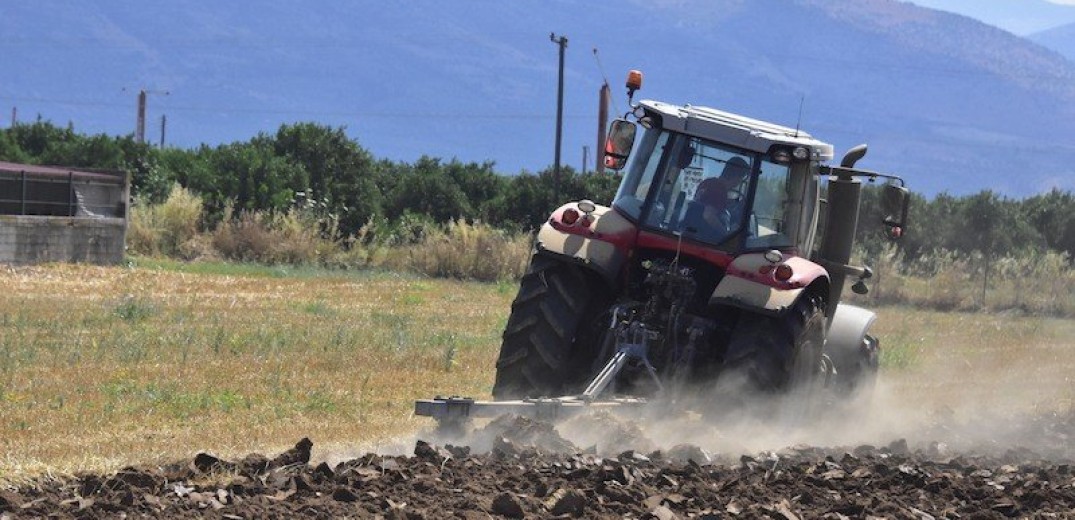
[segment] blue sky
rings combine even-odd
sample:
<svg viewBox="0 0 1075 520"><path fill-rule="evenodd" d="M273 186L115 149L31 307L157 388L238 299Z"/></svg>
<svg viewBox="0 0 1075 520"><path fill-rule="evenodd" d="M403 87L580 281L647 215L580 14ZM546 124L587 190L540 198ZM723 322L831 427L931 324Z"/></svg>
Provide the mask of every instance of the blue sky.
<svg viewBox="0 0 1075 520"><path fill-rule="evenodd" d="M980 20L1019 35L1027 35L1070 23L1075 23L1075 0L910 0L910 2L922 6L954 12Z"/></svg>

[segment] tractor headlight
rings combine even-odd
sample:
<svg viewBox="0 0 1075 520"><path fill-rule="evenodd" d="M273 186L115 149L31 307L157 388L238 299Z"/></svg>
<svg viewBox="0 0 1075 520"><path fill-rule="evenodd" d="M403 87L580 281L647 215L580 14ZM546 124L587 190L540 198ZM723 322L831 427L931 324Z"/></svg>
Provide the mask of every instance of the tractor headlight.
<svg viewBox="0 0 1075 520"><path fill-rule="evenodd" d="M799 146L795 148L792 152L793 157L797 160L805 160L809 158L810 154L808 148Z"/></svg>

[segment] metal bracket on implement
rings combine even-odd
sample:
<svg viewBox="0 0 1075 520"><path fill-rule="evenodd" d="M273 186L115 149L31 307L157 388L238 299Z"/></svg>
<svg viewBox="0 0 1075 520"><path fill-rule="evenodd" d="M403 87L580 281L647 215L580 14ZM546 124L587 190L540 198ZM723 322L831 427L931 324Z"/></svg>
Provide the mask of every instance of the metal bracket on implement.
<svg viewBox="0 0 1075 520"><path fill-rule="evenodd" d="M543 420L554 421L582 413L601 410L618 411L640 409L648 402L644 399L636 398L621 398L598 401L591 401L574 397L531 399L504 401L477 401L470 398L454 397L436 397L430 400L419 400L415 402L415 415L435 418L439 422L461 422L474 418L492 418L507 414L523 415Z"/></svg>

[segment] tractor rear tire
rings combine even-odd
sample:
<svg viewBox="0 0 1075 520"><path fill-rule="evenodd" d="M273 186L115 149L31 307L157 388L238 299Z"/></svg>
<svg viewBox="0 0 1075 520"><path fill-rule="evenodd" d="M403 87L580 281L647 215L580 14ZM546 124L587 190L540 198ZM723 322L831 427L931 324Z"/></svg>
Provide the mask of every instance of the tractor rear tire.
<svg viewBox="0 0 1075 520"><path fill-rule="evenodd" d="M823 300L813 295L806 294L792 307L777 317L754 314L743 314L734 332L726 352L722 378L738 378L737 389L748 393L773 395L812 394L820 387L822 372L822 350L825 341L827 323ZM743 396L724 396L734 399Z"/></svg>
<svg viewBox="0 0 1075 520"><path fill-rule="evenodd" d="M579 267L553 258L538 255L533 257L530 267L522 279L503 336L492 397L499 400L533 397L553 397L562 395L570 390L569 386L589 375L595 346L575 345L575 338L599 310L595 303L606 301L593 293L601 289L593 286L590 276Z"/></svg>

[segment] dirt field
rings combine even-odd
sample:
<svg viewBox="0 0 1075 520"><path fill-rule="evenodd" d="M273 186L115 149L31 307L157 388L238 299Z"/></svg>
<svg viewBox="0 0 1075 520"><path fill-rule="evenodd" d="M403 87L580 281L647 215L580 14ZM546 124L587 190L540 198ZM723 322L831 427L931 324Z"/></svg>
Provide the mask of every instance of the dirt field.
<svg viewBox="0 0 1075 520"><path fill-rule="evenodd" d="M679 445L664 451L641 452L628 450L606 457L570 443L548 424L508 417L497 420L477 432L490 451L476 455L468 447L436 446L418 441L411 457L371 454L333 464L310 464L312 444L307 438L273 459L254 454L232 462L201 453L187 463L155 468L126 468L113 474L42 480L17 490L0 492L0 510L10 517L102 518L120 516L245 518L284 517L487 518L491 517L684 518L943 518L1070 517L1075 509L1075 467L1070 459L1059 462L1025 449L1010 449L994 455L955 454L936 442L924 450L911 448L901 439L882 447L865 445L826 449L802 446L738 457L709 453L695 445ZM1062 439L1075 431L1072 415L1039 426ZM631 430L630 426L602 417L604 429Z"/></svg>
<svg viewBox="0 0 1075 520"><path fill-rule="evenodd" d="M413 398L459 392L483 398L512 288L381 275L342 278L315 273L217 272L201 273L56 266L0 272L0 285L11 290L0 301L0 483L0 518L121 516L253 518L268 516L373 517L652 517L891 518L1072 516L1075 509L1075 321L1028 316L942 313L882 307L877 328L885 349L883 378L870 404L832 410L809 426L768 417L621 419L597 415L553 426L509 417L481 426L463 440L432 435L431 424L408 413ZM244 453L281 450L305 436L313 438L272 459Z"/></svg>

